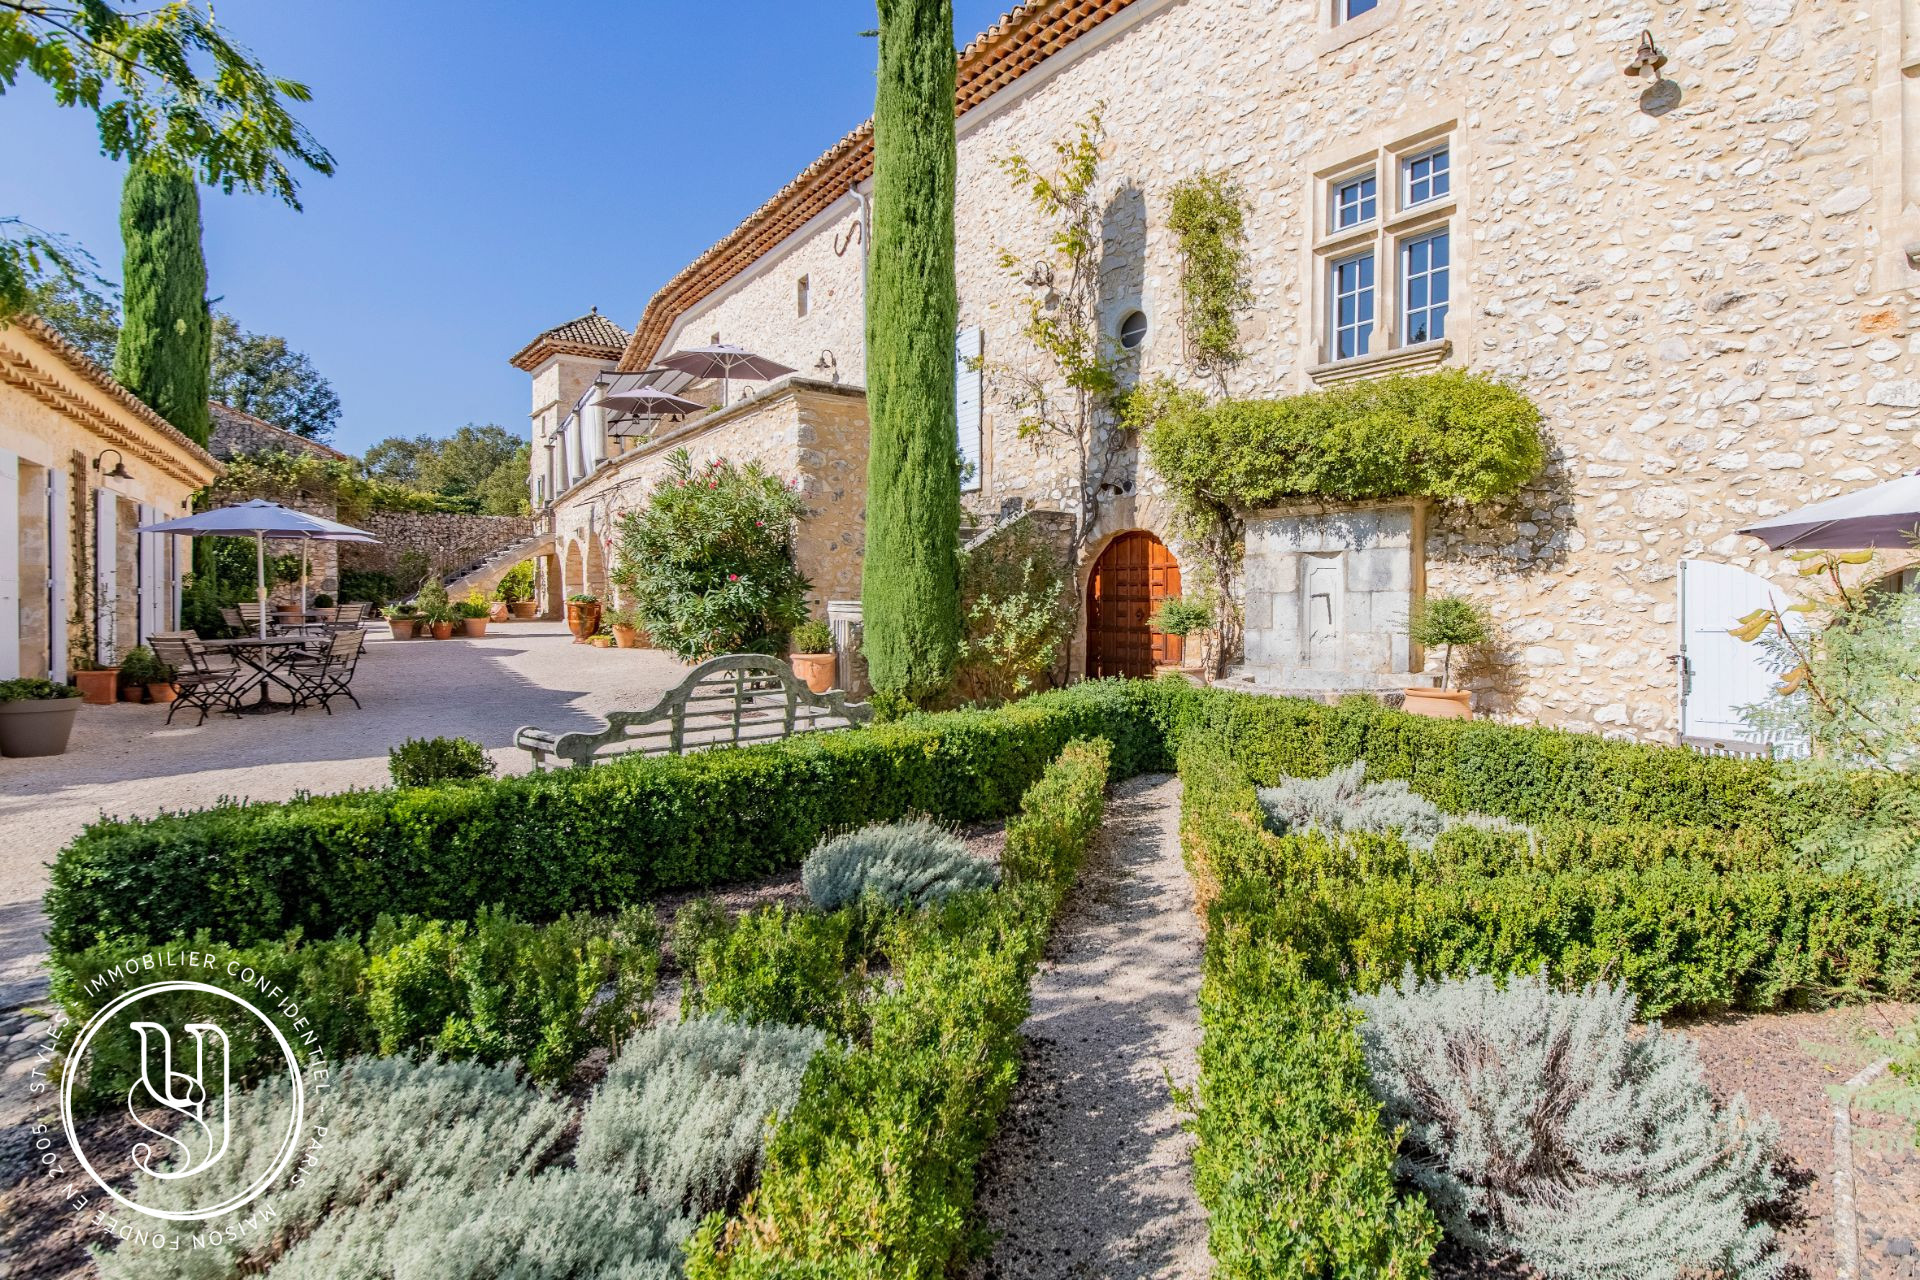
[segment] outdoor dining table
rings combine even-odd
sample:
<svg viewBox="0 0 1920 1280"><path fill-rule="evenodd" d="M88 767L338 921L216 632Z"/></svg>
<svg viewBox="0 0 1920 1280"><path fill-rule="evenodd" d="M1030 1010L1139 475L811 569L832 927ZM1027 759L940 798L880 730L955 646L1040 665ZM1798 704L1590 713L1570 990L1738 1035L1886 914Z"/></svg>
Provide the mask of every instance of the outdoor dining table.
<svg viewBox="0 0 1920 1280"><path fill-rule="evenodd" d="M203 641L205 649L230 652L237 661L251 669L253 673L235 693L235 712L254 713L293 707L294 703L279 703L270 698L269 684L277 684L292 694L295 688L282 677L289 650L303 647L313 642L313 636L246 636L231 639ZM242 705L241 698L257 684L260 696L255 702Z"/></svg>

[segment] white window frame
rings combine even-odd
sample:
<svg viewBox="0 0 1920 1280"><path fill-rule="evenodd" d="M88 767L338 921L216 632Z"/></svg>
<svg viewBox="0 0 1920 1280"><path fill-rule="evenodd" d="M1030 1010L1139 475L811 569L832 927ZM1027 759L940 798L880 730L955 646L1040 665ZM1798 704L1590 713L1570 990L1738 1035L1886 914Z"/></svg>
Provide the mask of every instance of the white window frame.
<svg viewBox="0 0 1920 1280"><path fill-rule="evenodd" d="M1328 225L1336 232L1356 231L1379 221L1381 197L1379 175L1376 168L1367 167L1332 180L1327 184L1329 196ZM1343 207L1341 196L1348 188L1357 187L1369 180L1373 182L1372 194L1359 194L1354 201L1355 219L1350 222L1341 222ZM1361 213L1370 201L1372 206L1371 212Z"/></svg>
<svg viewBox="0 0 1920 1280"><path fill-rule="evenodd" d="M1398 197L1400 209L1408 211L1450 199L1452 194L1452 162L1450 141L1441 142L1401 156L1398 163L1400 177ZM1413 195L1413 166L1422 161L1429 160L1442 155L1448 157L1444 174L1446 190L1434 195L1431 191L1433 175L1431 169L1428 176L1429 195L1416 199Z"/></svg>
<svg viewBox="0 0 1920 1280"><path fill-rule="evenodd" d="M1348 157L1318 170L1313 205L1318 210L1313 245L1319 321L1310 376L1319 381L1318 367L1371 358L1385 360L1398 350L1458 339L1452 330L1462 312L1459 229L1455 225L1459 204L1457 125L1449 122ZM1409 263L1412 246L1439 233L1447 234L1446 298L1439 337L1413 341ZM1371 255L1373 266L1371 326L1363 346L1350 354L1340 355L1342 335L1352 336L1357 325L1341 325L1338 270L1362 255ZM1410 203L1409 165L1442 152L1448 153L1446 193ZM1375 217L1340 225L1340 191L1370 174L1375 177ZM1440 360L1446 348L1439 355L1415 354L1400 363ZM1329 377L1360 376L1343 372Z"/></svg>
<svg viewBox="0 0 1920 1280"><path fill-rule="evenodd" d="M1382 0L1332 0L1333 8L1333 21L1336 26L1362 17L1380 7ZM1365 4L1363 8L1355 9L1357 3Z"/></svg>
<svg viewBox="0 0 1920 1280"><path fill-rule="evenodd" d="M1328 329L1328 359L1348 359L1372 354L1374 339L1380 328L1379 285L1380 268L1376 249L1370 245L1360 251L1332 259L1327 263ZM1350 294L1341 292L1338 280L1342 268L1363 263L1369 268L1364 286L1358 283ZM1355 318L1351 326L1342 325L1340 311L1341 301L1350 296L1356 299ZM1355 350L1343 356L1339 350L1342 333L1350 330L1355 334ZM1364 320L1360 318L1357 300L1363 296L1368 300L1368 314Z"/></svg>
<svg viewBox="0 0 1920 1280"><path fill-rule="evenodd" d="M1400 285L1398 292L1398 328L1406 346L1445 338L1445 322L1452 308L1452 248L1451 225L1443 224L1400 237L1395 244ZM1436 270L1430 256L1424 269L1416 274L1410 263L1413 249L1420 244L1430 244L1444 237L1447 245L1447 262ZM1430 331L1417 338L1412 318L1416 311L1427 313L1429 327L1436 309L1442 332L1435 334ZM1412 290L1416 278L1424 278L1428 289L1427 299L1419 309L1412 306ZM1437 306L1433 301L1432 286L1437 275L1444 280L1448 297Z"/></svg>

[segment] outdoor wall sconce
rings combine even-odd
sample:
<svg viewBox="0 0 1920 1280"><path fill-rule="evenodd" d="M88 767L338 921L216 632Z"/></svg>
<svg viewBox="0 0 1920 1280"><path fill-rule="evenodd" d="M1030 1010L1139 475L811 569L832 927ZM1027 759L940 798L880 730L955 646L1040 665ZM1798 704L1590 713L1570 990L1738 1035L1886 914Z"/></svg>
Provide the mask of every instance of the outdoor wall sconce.
<svg viewBox="0 0 1920 1280"><path fill-rule="evenodd" d="M829 376L832 383L837 384L839 379L837 364L837 357L831 349L822 349L820 356L812 367L816 372Z"/></svg>
<svg viewBox="0 0 1920 1280"><path fill-rule="evenodd" d="M121 454L115 449L109 448L104 450L92 461L91 466L94 471L103 471L103 462L107 454L113 454L116 460L112 468L104 471L103 479L112 480L129 480L133 478L126 468Z"/></svg>
<svg viewBox="0 0 1920 1280"><path fill-rule="evenodd" d="M1651 31L1647 29L1642 32L1633 57L1623 68L1623 73L1629 77L1639 77L1652 84L1661 80L1660 72L1667 62L1667 57L1654 41Z"/></svg>

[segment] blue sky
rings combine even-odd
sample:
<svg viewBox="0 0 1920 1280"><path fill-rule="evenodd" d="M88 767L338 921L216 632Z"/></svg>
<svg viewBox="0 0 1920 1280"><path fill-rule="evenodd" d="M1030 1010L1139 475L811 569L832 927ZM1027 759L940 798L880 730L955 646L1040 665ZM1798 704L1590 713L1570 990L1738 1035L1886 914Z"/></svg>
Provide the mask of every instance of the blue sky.
<svg viewBox="0 0 1920 1280"><path fill-rule="evenodd" d="M308 82L316 99L299 114L339 163L336 177L305 180L300 214L263 198L202 192L210 293L248 329L284 335L333 382L345 409L335 443L356 452L388 434L444 433L472 420L525 429L527 379L504 361L537 331L597 305L629 329L654 290L871 111L874 42L857 34L876 25L872 0L444 2L220 0L220 21L276 73ZM57 108L36 81L0 97L0 211L73 237L117 280L119 164L102 159L90 115ZM955 0L960 44L1000 16L1002 0Z"/></svg>

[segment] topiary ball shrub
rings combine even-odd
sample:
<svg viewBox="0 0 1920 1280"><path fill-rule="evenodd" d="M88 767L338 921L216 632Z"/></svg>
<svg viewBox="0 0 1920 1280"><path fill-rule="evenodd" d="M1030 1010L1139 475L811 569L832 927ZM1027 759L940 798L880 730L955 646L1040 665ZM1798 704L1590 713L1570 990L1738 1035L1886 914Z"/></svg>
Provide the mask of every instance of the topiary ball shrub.
<svg viewBox="0 0 1920 1280"><path fill-rule="evenodd" d="M802 882L812 903L829 911L854 903L869 894L892 906L920 906L964 891L994 887L999 881L999 868L971 854L954 833L923 817L904 822L872 825L825 841L809 855L802 867Z"/></svg>
<svg viewBox="0 0 1920 1280"><path fill-rule="evenodd" d="M1652 1024L1634 1036L1635 999L1623 988L1599 982L1579 992L1556 991L1542 975L1512 977L1503 990L1486 974L1428 982L1409 973L1399 986L1353 1000L1366 1019L1359 1029L1372 1091L1382 1105L1382 1125L1406 1128L1396 1172L1423 1192L1448 1237L1479 1253L1512 1253L1547 1277L1588 1280L1630 1275L1651 1280L1706 1274L1770 1278L1784 1266L1768 1224L1753 1221L1756 1210L1779 1197L1785 1182L1771 1168L1776 1129L1770 1118L1750 1114L1741 1096L1723 1109L1713 1103L1693 1041Z"/></svg>
<svg viewBox="0 0 1920 1280"><path fill-rule="evenodd" d="M497 767L482 745L469 739L454 737L436 737L428 739L409 739L389 752L389 768L394 784L400 787L420 787L443 782L490 778Z"/></svg>

